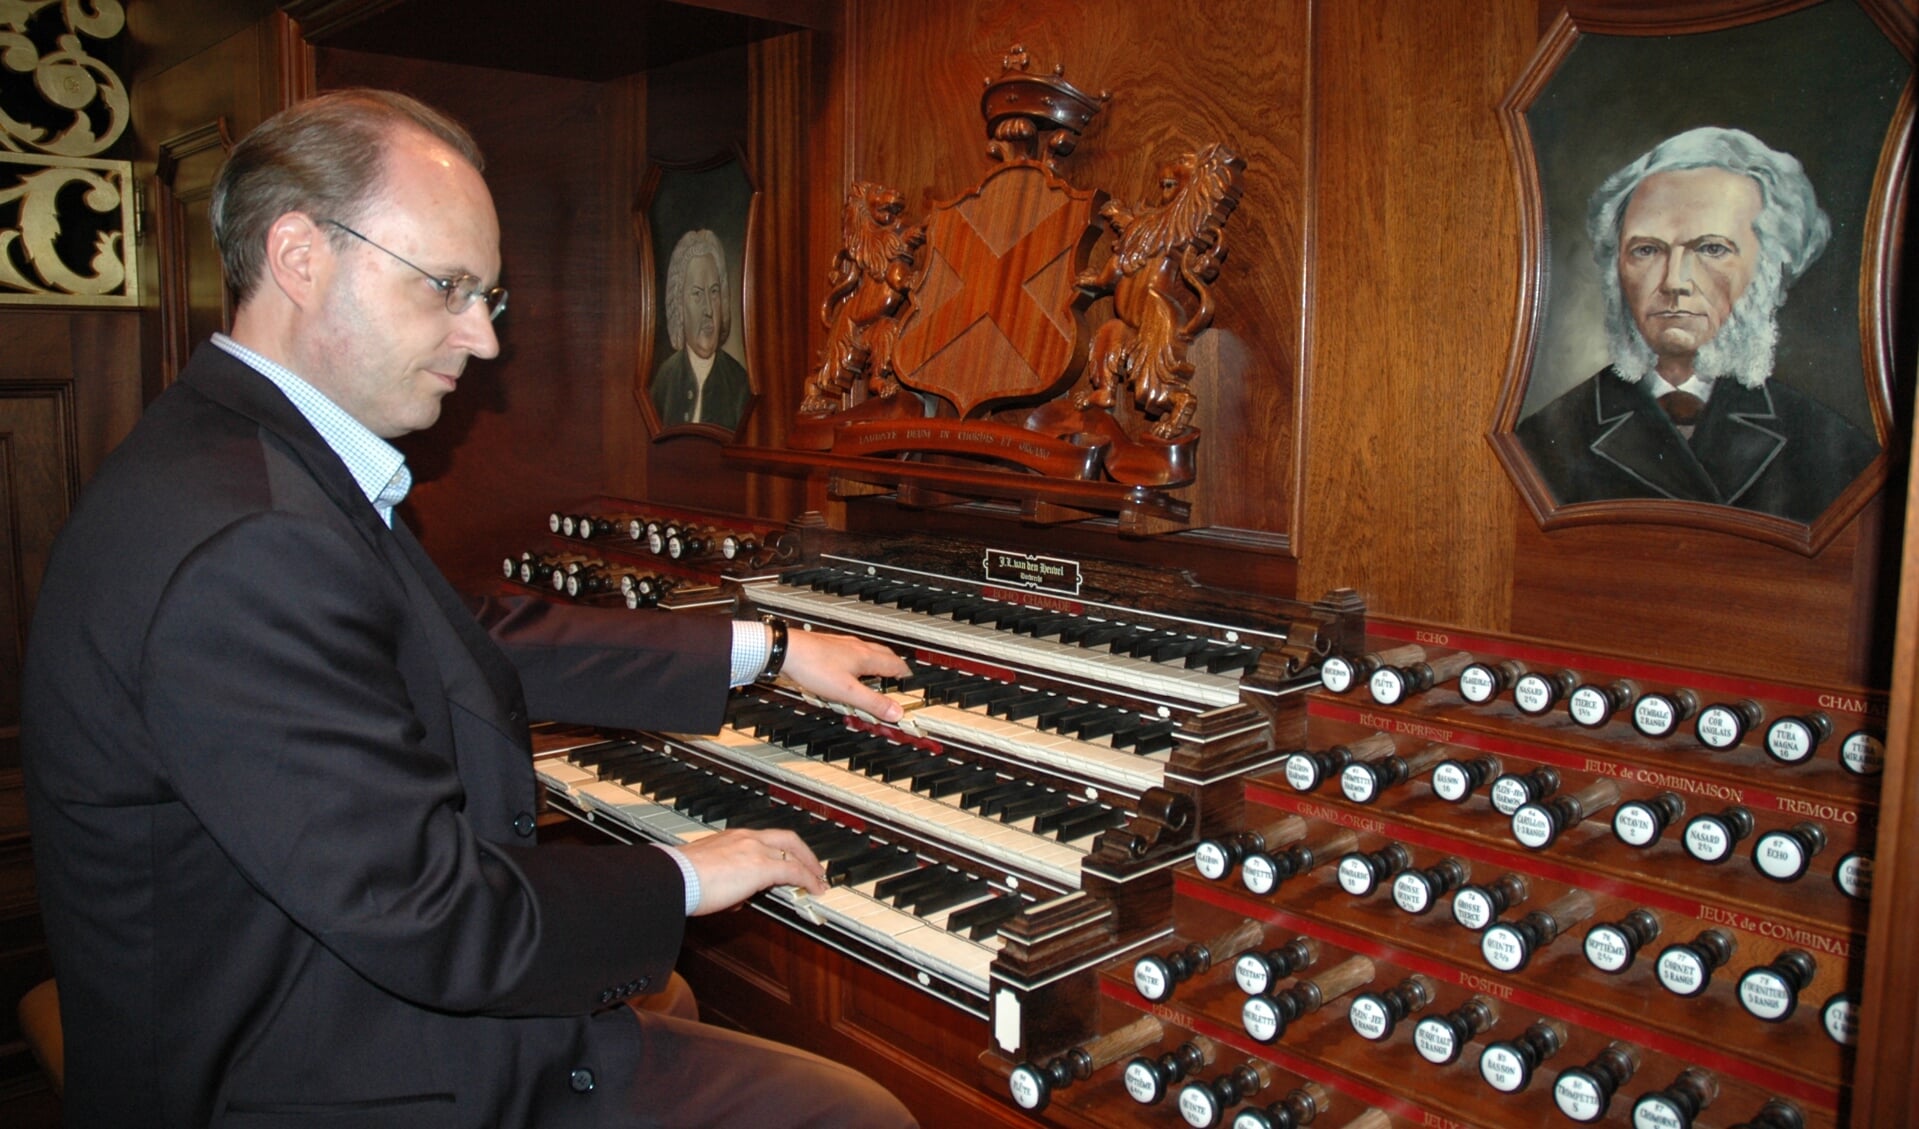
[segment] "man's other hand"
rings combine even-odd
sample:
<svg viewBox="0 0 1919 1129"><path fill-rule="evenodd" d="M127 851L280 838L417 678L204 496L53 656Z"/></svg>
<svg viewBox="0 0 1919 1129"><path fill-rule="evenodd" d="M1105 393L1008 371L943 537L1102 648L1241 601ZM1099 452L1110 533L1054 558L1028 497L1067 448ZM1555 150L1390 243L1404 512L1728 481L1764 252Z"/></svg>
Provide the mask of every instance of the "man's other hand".
<svg viewBox="0 0 1919 1129"><path fill-rule="evenodd" d="M701 898L696 917L732 908L760 891L776 886L794 885L814 894L823 894L826 889L822 864L796 833L785 829L725 830L678 847L700 878Z"/></svg>

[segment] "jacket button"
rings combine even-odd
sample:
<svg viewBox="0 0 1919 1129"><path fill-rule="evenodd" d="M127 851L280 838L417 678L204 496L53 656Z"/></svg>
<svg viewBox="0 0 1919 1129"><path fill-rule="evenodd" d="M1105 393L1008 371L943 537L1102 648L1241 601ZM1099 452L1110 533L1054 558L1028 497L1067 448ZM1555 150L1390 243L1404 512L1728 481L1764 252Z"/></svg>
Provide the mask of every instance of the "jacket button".
<svg viewBox="0 0 1919 1129"><path fill-rule="evenodd" d="M569 1078L569 1084L572 1090L577 1093L587 1093L595 1087L595 1079L591 1070L584 1068L577 1068L571 1071Z"/></svg>
<svg viewBox="0 0 1919 1129"><path fill-rule="evenodd" d="M514 832L523 837L531 837L536 831L536 821L534 816L526 812L520 812L515 817L512 824Z"/></svg>

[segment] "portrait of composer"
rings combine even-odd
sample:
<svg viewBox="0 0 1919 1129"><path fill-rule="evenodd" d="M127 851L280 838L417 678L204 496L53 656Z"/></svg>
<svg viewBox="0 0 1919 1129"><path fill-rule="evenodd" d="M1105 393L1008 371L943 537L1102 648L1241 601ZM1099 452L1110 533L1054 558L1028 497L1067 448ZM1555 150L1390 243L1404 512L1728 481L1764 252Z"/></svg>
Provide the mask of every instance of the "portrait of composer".
<svg viewBox="0 0 1919 1129"><path fill-rule="evenodd" d="M664 427L692 423L711 423L729 431L737 429L751 395L747 370L722 348L731 334L726 254L718 237L708 229L688 230L677 243L671 255L665 285L665 322L673 353L654 370L650 395Z"/></svg>
<svg viewBox="0 0 1919 1129"><path fill-rule="evenodd" d="M1773 377L1777 314L1794 284L1826 248L1832 226L1798 160L1737 129L1703 126L1667 139L1608 178L1588 202L1587 229L1603 283L1609 365L1518 423L1516 433L1560 505L1629 497L1726 504L1809 524L1878 453L1878 442L1819 400Z"/></svg>

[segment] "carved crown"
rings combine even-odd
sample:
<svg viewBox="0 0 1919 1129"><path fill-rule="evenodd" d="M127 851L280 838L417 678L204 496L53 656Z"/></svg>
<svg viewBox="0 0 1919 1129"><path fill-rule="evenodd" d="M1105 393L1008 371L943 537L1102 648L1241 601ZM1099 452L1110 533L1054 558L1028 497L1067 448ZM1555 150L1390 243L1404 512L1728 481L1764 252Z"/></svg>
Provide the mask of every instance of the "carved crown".
<svg viewBox="0 0 1919 1129"><path fill-rule="evenodd" d="M990 153L1000 160L1039 160L1042 147L1051 155L1047 162L1071 154L1080 136L1111 97L1110 91L1092 96L1063 79L1063 65L1057 65L1051 75L1029 74L1030 60L1023 46L1015 46L1004 56L1002 73L998 79L987 79L981 102L981 113L986 122Z"/></svg>

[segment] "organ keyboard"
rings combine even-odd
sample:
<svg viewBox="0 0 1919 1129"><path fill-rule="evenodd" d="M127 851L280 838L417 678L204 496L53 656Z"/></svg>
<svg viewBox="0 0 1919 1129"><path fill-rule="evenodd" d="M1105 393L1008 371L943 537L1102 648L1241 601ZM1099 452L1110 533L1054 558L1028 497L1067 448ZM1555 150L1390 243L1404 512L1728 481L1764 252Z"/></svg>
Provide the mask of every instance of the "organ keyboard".
<svg viewBox="0 0 1919 1129"><path fill-rule="evenodd" d="M1303 727L1303 691L1318 684L1317 661L1359 631L1359 607L1349 596L1313 607L1282 599L1182 588L1150 570L1089 560L1034 563L1025 556L912 538L867 542L841 536L830 551L791 551L785 568L727 578L743 601L795 622L883 641L908 658L911 676L881 685L906 711L893 726L776 685L740 689L718 734L542 733L535 766L554 804L625 839L681 844L725 826L791 826L826 861L833 888L821 899L782 889L755 901L761 909L984 1020L995 988L1041 1002L1073 973L1167 935L1171 925L1171 872L1205 830L1237 817L1241 774L1277 763L1276 734Z"/></svg>

